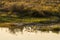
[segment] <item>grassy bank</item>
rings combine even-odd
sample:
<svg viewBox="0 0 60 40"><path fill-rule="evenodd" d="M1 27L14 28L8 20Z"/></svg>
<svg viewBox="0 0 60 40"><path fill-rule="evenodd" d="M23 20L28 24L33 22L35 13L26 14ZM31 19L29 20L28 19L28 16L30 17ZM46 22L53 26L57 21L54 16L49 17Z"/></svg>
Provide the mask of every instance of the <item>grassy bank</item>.
<svg viewBox="0 0 60 40"><path fill-rule="evenodd" d="M20 28L21 29L22 27L19 26L18 28L16 27L16 25L13 24L13 23L27 23L29 25L29 23L33 23L34 24L34 23L40 23L43 24L42 28L38 27L37 25L30 28L33 28L34 31L37 28L37 30L41 30L41 31L60 31L60 25L59 26L55 26L57 25L60 24L60 21L59 20L60 20L60 4L59 3L52 3L52 4L45 1L42 1L42 0L41 1L20 1L18 2L18 1L10 1L11 0L7 1L5 0L5 1L2 1L0 2L0 27L7 27L12 29L16 29L16 28L19 29ZM51 24L53 24L53 26ZM12 25L14 25L13 27ZM55 24L57 24L55 25ZM45 26L47 26L45 27ZM18 25L17 25L18 26ZM11 26L12 26L12 27ZM37 27L36 27L37 26ZM44 27L43 26L44 26ZM50 27L49 26L50 26ZM52 26L52 27L51 27Z"/></svg>

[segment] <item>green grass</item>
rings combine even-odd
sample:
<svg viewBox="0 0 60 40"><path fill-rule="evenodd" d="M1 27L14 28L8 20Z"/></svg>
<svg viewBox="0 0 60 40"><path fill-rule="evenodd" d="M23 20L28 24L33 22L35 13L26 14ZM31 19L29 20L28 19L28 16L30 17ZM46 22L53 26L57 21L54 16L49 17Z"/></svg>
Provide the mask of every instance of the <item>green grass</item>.
<svg viewBox="0 0 60 40"><path fill-rule="evenodd" d="M30 23L35 22L46 21L53 20L57 20L59 18L53 18L55 17L49 18L23 18L13 17L3 16L5 17L0 17L0 22L15 22L19 23L20 22Z"/></svg>

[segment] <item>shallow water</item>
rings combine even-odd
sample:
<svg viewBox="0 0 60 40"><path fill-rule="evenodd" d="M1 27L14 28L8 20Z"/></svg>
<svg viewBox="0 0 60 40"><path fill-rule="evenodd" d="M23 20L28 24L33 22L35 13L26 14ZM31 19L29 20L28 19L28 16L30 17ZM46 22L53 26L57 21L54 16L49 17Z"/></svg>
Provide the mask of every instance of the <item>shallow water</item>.
<svg viewBox="0 0 60 40"><path fill-rule="evenodd" d="M11 30L9 28L6 27L6 28L3 27L0 28L0 40L60 40L60 33L54 33L50 31L49 32L42 32L42 31L38 31L38 30L31 31L31 30L26 30L24 27L23 31L20 30L19 32L19 29L18 30L17 29L15 31L11 28ZM12 31L11 31L12 30ZM12 32L13 31L13 32Z"/></svg>

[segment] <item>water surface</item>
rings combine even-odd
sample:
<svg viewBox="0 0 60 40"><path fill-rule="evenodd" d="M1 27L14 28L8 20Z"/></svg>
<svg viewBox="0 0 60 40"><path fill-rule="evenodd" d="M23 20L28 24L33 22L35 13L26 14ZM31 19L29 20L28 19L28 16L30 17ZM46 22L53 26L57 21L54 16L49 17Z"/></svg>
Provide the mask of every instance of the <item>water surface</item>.
<svg viewBox="0 0 60 40"><path fill-rule="evenodd" d="M46 31L46 32L38 31L38 30L34 30L33 32L32 30L28 30L28 29L23 28L23 31L21 31L22 28L20 30L18 29L18 30L16 29L15 31L11 28L11 30L10 30L10 28L4 28L4 27L2 27L0 28L0 40L60 40L60 33L54 33L50 31L48 32ZM12 31L11 30L12 30Z"/></svg>

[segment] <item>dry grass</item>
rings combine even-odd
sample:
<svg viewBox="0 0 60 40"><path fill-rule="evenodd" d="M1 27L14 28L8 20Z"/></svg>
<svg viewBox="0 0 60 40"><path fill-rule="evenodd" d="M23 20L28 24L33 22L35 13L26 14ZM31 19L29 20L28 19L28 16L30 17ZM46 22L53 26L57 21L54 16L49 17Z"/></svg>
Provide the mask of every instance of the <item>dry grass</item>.
<svg viewBox="0 0 60 40"><path fill-rule="evenodd" d="M60 4L54 4L52 5L53 4L46 5L46 2L45 2L41 0L41 2L39 1L34 1L36 2L32 1L28 2L25 1L13 2L2 1L0 4L4 4L2 8L3 8L7 9L12 10L12 9L15 5L17 8L17 9L21 9L21 5L22 7L23 5L24 9L29 9L36 10L40 11L41 10L54 11L59 11L60 7L59 5L60 5ZM42 5L42 3L43 3L43 4ZM48 3L47 2L47 4L48 4Z"/></svg>

